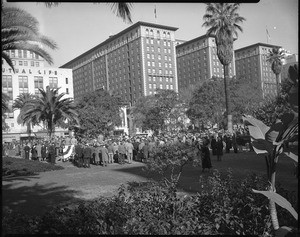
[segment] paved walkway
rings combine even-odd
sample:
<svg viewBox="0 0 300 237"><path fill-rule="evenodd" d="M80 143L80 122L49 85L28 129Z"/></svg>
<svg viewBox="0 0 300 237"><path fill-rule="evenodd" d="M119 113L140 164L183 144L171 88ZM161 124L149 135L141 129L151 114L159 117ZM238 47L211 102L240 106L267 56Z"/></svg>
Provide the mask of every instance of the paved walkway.
<svg viewBox="0 0 300 237"><path fill-rule="evenodd" d="M38 173L38 175L19 177L2 178L2 204L4 208L8 207L23 213L36 215L44 212L53 206L53 204L70 203L80 200L90 200L102 196L110 196L114 195L121 184L134 181L146 181L142 168L145 164L138 162L134 162L130 164L121 165L117 164L111 164L107 167L97 166L91 165L91 168L81 168L75 167L71 162L57 162L66 169L44 172Z"/></svg>

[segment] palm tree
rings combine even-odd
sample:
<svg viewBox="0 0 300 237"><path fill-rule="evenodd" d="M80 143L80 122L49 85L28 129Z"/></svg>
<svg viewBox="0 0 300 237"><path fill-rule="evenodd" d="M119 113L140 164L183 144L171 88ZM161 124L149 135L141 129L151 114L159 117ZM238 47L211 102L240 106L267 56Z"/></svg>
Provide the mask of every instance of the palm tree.
<svg viewBox="0 0 300 237"><path fill-rule="evenodd" d="M7 116L5 114L8 110L9 112L9 107L8 103L10 99L10 98L7 94L3 93L2 94L2 131L6 131L9 127L8 126L6 122L5 124L5 120Z"/></svg>
<svg viewBox="0 0 300 237"><path fill-rule="evenodd" d="M27 132L30 136L31 132L31 127L32 121L24 122L24 114L27 113L25 112L31 108L31 107L29 103L32 99L36 98L33 94L27 93L22 93L15 99L13 104L12 106L13 110L20 110L20 114L18 115L17 120L18 124L22 124L22 125L26 124L27 128Z"/></svg>
<svg viewBox="0 0 300 237"><path fill-rule="evenodd" d="M284 59L285 55L285 51L278 47L275 47L271 49L273 50L269 50L269 54L267 56L267 61L271 63L271 68L276 77L276 84L277 90L277 94L278 96L280 91L279 84L279 76L282 70L283 64L282 59Z"/></svg>
<svg viewBox="0 0 300 237"><path fill-rule="evenodd" d="M47 129L50 139L55 130L56 126L66 126L65 120L67 119L71 123L79 124L78 114L76 110L76 107L71 98L62 98L66 93L58 93L59 88L50 89L47 85L46 90L38 88L42 96L37 98L29 101L30 109L25 112L24 117L24 121L26 122L30 121L43 122Z"/></svg>
<svg viewBox="0 0 300 237"><path fill-rule="evenodd" d="M225 3L207 3L206 13L203 17L204 22L202 26L208 27L206 35L210 36L215 38L217 47L217 54L219 59L223 66L224 70L224 76L225 98L227 117L227 128L231 133L233 129L232 124L231 105L230 101L228 84L229 74L229 65L232 61L233 57L233 42L237 39L238 35L238 30L242 32L243 31L239 23L241 23L246 19L240 16L237 12L240 4L234 3L235 4Z"/></svg>
<svg viewBox="0 0 300 237"><path fill-rule="evenodd" d="M46 46L52 49L56 49L57 47L56 43L48 37L44 36L39 33L38 25L38 21L30 14L25 11L15 7L3 7L1 14L1 30L2 52L2 57L14 71L14 67L10 57L7 51L10 50L28 50L35 53L45 59L49 64L53 63L52 57L41 47Z"/></svg>
<svg viewBox="0 0 300 237"><path fill-rule="evenodd" d="M120 2L116 2L112 3L106 3L109 4L111 6L111 10L119 17L120 17L126 22L132 23L131 14L131 9L133 5L132 3ZM58 6L59 2L45 2L46 7L50 8L53 6Z"/></svg>
<svg viewBox="0 0 300 237"><path fill-rule="evenodd" d="M2 94L2 114L9 110L8 103L8 102L10 99L10 98L7 94L3 93Z"/></svg>

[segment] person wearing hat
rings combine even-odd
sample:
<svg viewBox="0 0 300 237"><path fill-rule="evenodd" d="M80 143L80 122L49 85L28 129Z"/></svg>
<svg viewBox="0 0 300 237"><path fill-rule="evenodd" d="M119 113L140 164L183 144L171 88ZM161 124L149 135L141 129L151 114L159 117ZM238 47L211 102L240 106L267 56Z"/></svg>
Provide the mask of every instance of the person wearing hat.
<svg viewBox="0 0 300 237"><path fill-rule="evenodd" d="M98 141L95 146L94 152L95 156L94 155L95 161L95 165L100 165L100 158L99 153L101 153L100 143L99 145Z"/></svg>
<svg viewBox="0 0 300 237"><path fill-rule="evenodd" d="M101 153L103 164L103 166L107 166L109 158L108 149L107 150L107 145L102 145L101 149Z"/></svg>
<svg viewBox="0 0 300 237"><path fill-rule="evenodd" d="M90 161L92 153L92 152L91 148L90 148L88 143L87 142L83 149L83 167L88 168L90 168Z"/></svg>
<svg viewBox="0 0 300 237"><path fill-rule="evenodd" d="M54 164L57 162L55 161L56 151L55 142L52 142L50 145L48 150L49 154L49 159L50 163Z"/></svg>
<svg viewBox="0 0 300 237"><path fill-rule="evenodd" d="M205 138L201 141L203 142L200 142L201 152L202 168L202 172L204 172L207 167L210 170L212 168L210 156L210 152L208 147L209 143L209 140Z"/></svg>

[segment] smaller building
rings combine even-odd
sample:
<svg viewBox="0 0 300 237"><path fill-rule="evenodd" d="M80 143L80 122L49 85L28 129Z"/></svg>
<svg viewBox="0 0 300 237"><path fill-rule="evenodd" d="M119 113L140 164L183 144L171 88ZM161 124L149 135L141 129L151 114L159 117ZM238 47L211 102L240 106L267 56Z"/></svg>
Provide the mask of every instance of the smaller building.
<svg viewBox="0 0 300 237"><path fill-rule="evenodd" d="M38 89L41 88L46 89L46 85L52 88L59 88L60 93L64 92L66 94L63 98L73 98L73 86L72 69L65 69L50 67L45 67L45 61L39 56L31 52L23 50L10 50L9 53L16 71L14 73L12 69L3 59L2 64L2 92L10 96L9 105L10 112L6 113L6 117L5 121L10 128L6 131L1 133L4 141L20 140L21 137L28 136L27 126L22 126L17 120L20 110L12 111L12 106L15 99L22 93L30 93L38 96L40 93ZM32 131L35 136L45 136L45 129L39 126L34 126ZM55 134L59 136L63 136L69 131L67 130L58 128Z"/></svg>

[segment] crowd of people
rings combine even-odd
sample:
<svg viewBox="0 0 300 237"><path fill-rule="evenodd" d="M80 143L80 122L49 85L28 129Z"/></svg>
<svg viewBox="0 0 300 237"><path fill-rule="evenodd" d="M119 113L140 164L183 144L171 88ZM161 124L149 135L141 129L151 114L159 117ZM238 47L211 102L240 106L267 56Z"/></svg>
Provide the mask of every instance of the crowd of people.
<svg viewBox="0 0 300 237"><path fill-rule="evenodd" d="M64 161L63 156L63 150L65 146L73 145L72 155L67 159L72 162L78 167L89 168L93 165L106 167L114 163L122 165L126 163L130 164L134 161L144 162L148 160L155 151L155 148L168 144L184 143L188 145L193 146L198 149L202 160L202 167L203 171L212 167L210 158L210 154L217 157L217 161L222 161L223 151L229 153L232 148L235 153L243 150L246 144L239 133L230 134L226 133L203 134L183 133L173 134L169 133L155 136L142 136L136 135L131 137L124 135L117 137L104 137L101 135L96 138L77 139L71 136L61 137L54 136L51 140L42 139L38 139L30 141L26 141L22 144L14 144L13 147L20 156L26 159L41 161L47 161L54 164L58 161Z"/></svg>

